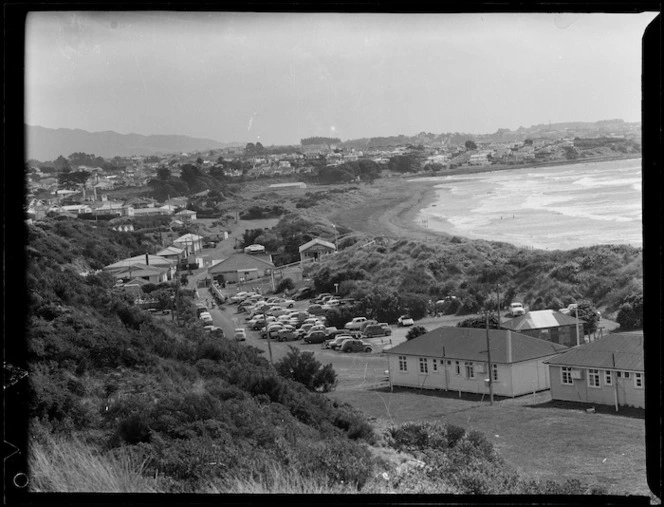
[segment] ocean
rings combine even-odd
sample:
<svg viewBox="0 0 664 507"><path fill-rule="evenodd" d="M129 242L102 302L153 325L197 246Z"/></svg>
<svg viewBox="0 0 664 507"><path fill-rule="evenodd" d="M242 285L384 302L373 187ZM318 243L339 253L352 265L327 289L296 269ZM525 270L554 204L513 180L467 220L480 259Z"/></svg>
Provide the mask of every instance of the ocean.
<svg viewBox="0 0 664 507"><path fill-rule="evenodd" d="M422 178L416 181L432 181L437 193L436 201L421 210L415 219L417 225L459 236L507 242L519 246L547 249L569 249L600 244L627 244L642 247L641 159L623 160L508 170L473 174Z"/></svg>

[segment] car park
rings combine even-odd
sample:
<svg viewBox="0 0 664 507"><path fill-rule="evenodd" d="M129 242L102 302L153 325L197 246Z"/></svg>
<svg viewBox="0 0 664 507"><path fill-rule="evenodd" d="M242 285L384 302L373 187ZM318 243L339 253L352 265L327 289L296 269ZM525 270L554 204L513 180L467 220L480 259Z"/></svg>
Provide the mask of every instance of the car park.
<svg viewBox="0 0 664 507"><path fill-rule="evenodd" d="M244 328L236 328L234 331L234 339L237 341L246 341L246 332Z"/></svg>
<svg viewBox="0 0 664 507"><path fill-rule="evenodd" d="M366 327L363 331L367 338L375 337L380 336L390 336L392 333L392 331L387 323L380 323L378 324L373 324Z"/></svg>
<svg viewBox="0 0 664 507"><path fill-rule="evenodd" d="M397 321L398 325L402 327L406 326L410 326L414 325L414 321L410 316L406 315L403 315L399 317Z"/></svg>
<svg viewBox="0 0 664 507"><path fill-rule="evenodd" d="M351 338L344 341L342 345L339 350L343 352L372 352L372 345L360 339Z"/></svg>
<svg viewBox="0 0 664 507"><path fill-rule="evenodd" d="M362 324L366 322L368 318L364 317L354 317L351 321L346 323L344 326L345 329L350 330L358 330L361 328Z"/></svg>

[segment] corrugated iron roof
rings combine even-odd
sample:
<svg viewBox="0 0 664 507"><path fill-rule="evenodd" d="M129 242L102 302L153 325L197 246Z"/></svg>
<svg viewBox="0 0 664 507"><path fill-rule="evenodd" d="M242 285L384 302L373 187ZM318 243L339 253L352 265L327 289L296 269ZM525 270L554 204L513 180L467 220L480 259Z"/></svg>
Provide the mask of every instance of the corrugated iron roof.
<svg viewBox="0 0 664 507"><path fill-rule="evenodd" d="M209 274L213 274L227 272L232 272L244 270L274 268L274 264L265 259L268 256L252 255L241 253L235 253L207 269Z"/></svg>
<svg viewBox="0 0 664 507"><path fill-rule="evenodd" d="M600 339L571 349L547 361L551 365L586 367L602 369L612 369L636 371L644 371L644 361L643 334L616 333L607 335Z"/></svg>
<svg viewBox="0 0 664 507"><path fill-rule="evenodd" d="M553 310L542 310L538 311L531 311L521 316L514 318L502 323L501 327L515 331L552 328L561 326L576 325L576 318ZM579 325L586 322L579 318Z"/></svg>
<svg viewBox="0 0 664 507"><path fill-rule="evenodd" d="M319 238L315 238L304 244L299 247L299 251L300 253L316 245L320 245L332 250L336 250L336 246L332 243Z"/></svg>
<svg viewBox="0 0 664 507"><path fill-rule="evenodd" d="M442 327L384 351L389 354L412 355L434 357L444 357L472 361L487 361L486 330L475 328ZM558 354L564 350L568 350L565 346L507 330L499 330L491 329L489 332L492 362L508 364L507 347L508 336L511 335L512 349L512 363Z"/></svg>

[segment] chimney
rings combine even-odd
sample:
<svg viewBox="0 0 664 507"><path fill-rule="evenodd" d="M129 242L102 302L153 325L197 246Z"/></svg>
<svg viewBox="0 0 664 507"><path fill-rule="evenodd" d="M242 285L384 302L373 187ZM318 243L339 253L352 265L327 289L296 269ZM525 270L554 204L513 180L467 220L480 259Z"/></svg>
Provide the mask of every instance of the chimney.
<svg viewBox="0 0 664 507"><path fill-rule="evenodd" d="M146 261L146 265L149 265L149 256L147 252L146 251L145 257Z"/></svg>
<svg viewBox="0 0 664 507"><path fill-rule="evenodd" d="M512 363L512 341L511 330L507 330L506 334L507 346L507 361L508 363Z"/></svg>

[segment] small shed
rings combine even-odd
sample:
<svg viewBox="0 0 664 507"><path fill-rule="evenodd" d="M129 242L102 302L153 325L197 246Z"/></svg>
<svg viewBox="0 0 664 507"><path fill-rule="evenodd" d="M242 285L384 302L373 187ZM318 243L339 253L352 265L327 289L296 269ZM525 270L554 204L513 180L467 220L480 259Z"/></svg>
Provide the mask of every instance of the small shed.
<svg viewBox="0 0 664 507"><path fill-rule="evenodd" d="M542 310L538 311L531 311L500 324L503 329L507 329L538 338L572 347L584 342L583 331L584 320L578 320L578 328L576 318L553 310ZM577 341L577 328L579 333Z"/></svg>

